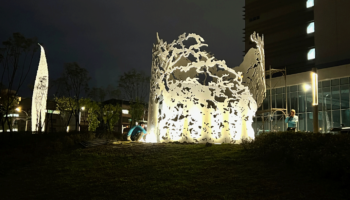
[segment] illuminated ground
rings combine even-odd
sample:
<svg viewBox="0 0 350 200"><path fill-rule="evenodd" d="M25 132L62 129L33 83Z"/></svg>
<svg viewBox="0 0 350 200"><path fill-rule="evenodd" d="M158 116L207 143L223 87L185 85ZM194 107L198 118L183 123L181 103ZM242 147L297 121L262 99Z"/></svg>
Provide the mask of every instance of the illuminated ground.
<svg viewBox="0 0 350 200"><path fill-rule="evenodd" d="M10 170L2 171L0 179L1 199L149 199L342 199L346 199L346 191L334 183L309 177L288 169L284 166L274 166L270 164L265 164L252 156L245 153L240 145L215 145L207 147L203 144L160 144L156 145L148 144L133 144L112 144L82 149L76 149L68 153L64 153L33 161L31 164L25 164L20 162ZM0 164L5 162L2 158Z"/></svg>

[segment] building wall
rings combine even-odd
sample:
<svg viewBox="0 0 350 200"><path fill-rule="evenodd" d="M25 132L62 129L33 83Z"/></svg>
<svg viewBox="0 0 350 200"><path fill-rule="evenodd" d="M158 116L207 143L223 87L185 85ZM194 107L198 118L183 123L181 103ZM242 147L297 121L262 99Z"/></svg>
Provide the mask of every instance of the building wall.
<svg viewBox="0 0 350 200"><path fill-rule="evenodd" d="M314 11L315 19L315 34L316 56L316 64L319 65L330 63L338 62L346 60L350 63L350 38L349 40L350 32L350 24L348 20L349 16L350 2L349 0L315 0L315 7Z"/></svg>
<svg viewBox="0 0 350 200"><path fill-rule="evenodd" d="M250 0L246 0L245 13L245 52L255 45L250 41L249 36L255 31L260 34L264 34L265 46L266 66L271 66L276 69L281 69L286 67L289 73L297 73L311 70L315 65L315 60L308 60L307 55L308 51L315 46L314 34L307 34L306 30L309 23L314 21L314 8L306 8L306 0L286 0L282 1L278 0L262 0L258 1Z"/></svg>
<svg viewBox="0 0 350 200"><path fill-rule="evenodd" d="M348 127L350 127L350 93L350 64L346 65L323 69L318 70L319 77L318 88L319 113L318 117L319 121L320 132L329 132L330 128L339 127L343 124ZM275 108L286 108L286 93L287 95L287 110L295 109L296 113L299 118L298 129L300 131L313 131L312 95L311 90L305 91L304 87L305 83L310 85L310 73L307 72L287 76L287 88L284 87L284 78L280 77L271 79L272 87L267 90L267 96L263 103L263 106L258 110L265 110L269 109L270 95L270 91L272 94L272 106ZM267 120L264 124L264 130L282 131L287 129L285 122L284 124L285 115L281 112L277 112L272 118ZM253 127L256 129L256 133L263 129L263 125L261 117L257 115ZM270 127L270 120L272 120L272 127ZM267 83L269 83L270 79L266 79Z"/></svg>

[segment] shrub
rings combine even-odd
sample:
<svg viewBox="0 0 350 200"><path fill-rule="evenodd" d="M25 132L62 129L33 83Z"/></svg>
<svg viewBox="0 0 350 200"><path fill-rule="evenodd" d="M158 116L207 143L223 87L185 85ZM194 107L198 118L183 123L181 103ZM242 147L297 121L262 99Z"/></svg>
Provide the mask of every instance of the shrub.
<svg viewBox="0 0 350 200"><path fill-rule="evenodd" d="M253 153L264 159L275 162L283 162L290 166L309 172L321 174L329 178L336 179L340 179L346 181L350 181L350 135L346 134L335 134L305 133L299 132L295 133L289 132L281 132L277 133L266 133L259 136L253 141L246 141L242 142L244 149Z"/></svg>

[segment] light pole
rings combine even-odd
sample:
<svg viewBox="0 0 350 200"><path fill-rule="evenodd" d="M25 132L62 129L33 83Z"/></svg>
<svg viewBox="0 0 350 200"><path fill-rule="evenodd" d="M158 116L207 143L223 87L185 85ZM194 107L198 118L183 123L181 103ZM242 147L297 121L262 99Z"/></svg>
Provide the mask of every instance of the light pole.
<svg viewBox="0 0 350 200"><path fill-rule="evenodd" d="M327 111L327 107L326 100L329 95L328 93L324 98L324 115L326 119L326 130L325 128L326 134L330 128L330 124L329 117Z"/></svg>
<svg viewBox="0 0 350 200"><path fill-rule="evenodd" d="M21 110L21 107L17 107L15 110L19 112L23 111L26 115L27 116L26 119L25 131L27 131L28 117L29 117L27 112L23 110Z"/></svg>
<svg viewBox="0 0 350 200"><path fill-rule="evenodd" d="M313 115L313 131L314 133L318 133L319 132L318 119L318 78L317 69L315 68L313 68L311 74L312 93L312 97Z"/></svg>
<svg viewBox="0 0 350 200"><path fill-rule="evenodd" d="M80 131L81 124L81 120L82 116L81 118L82 112L82 111L86 110L85 109L84 105L82 108L81 106L81 111L79 113L79 133Z"/></svg>

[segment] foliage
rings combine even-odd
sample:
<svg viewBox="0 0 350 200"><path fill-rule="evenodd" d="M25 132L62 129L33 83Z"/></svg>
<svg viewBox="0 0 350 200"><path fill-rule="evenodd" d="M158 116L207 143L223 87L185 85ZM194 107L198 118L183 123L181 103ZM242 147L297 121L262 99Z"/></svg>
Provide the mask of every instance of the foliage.
<svg viewBox="0 0 350 200"><path fill-rule="evenodd" d="M245 149L256 154L260 157L270 161L286 163L289 166L293 167L312 173L318 173L327 177L348 182L350 181L350 159L348 155L350 154L350 134L337 134L305 133L299 132L295 133L289 132L281 132L279 133L266 133L257 137L254 141L246 141L242 143Z"/></svg>
<svg viewBox="0 0 350 200"><path fill-rule="evenodd" d="M130 114L132 119L131 122L131 128L134 124L135 126L136 121L140 120L144 114L145 110L144 108L144 104L142 104L137 98L136 101L132 102L130 102L130 109L129 114Z"/></svg>
<svg viewBox="0 0 350 200"><path fill-rule="evenodd" d="M120 91L112 86L113 85L109 85L105 88L100 88L94 87L89 91L88 96L94 100L99 102L103 102L105 99L106 98L116 98L120 95Z"/></svg>
<svg viewBox="0 0 350 200"><path fill-rule="evenodd" d="M118 86L122 92L124 98L128 100L129 101L134 101L137 99L142 102L147 102L148 100L149 87L150 77L146 76L143 72L139 72L134 69L129 70L131 71L126 72L121 76L120 77L118 81Z"/></svg>
<svg viewBox="0 0 350 200"><path fill-rule="evenodd" d="M94 87L91 89L90 90L88 94L88 96L94 100L99 102L103 102L105 100L106 94L105 90L102 88L98 88Z"/></svg>
<svg viewBox="0 0 350 200"><path fill-rule="evenodd" d="M81 105L86 108L85 109L88 115L88 118L87 118L89 125L88 130L91 131L96 131L97 127L99 126L100 122L98 118L100 115L100 107L99 103L96 102L86 98L84 98L80 100L80 105Z"/></svg>
<svg viewBox="0 0 350 200"><path fill-rule="evenodd" d="M70 123L71 118L73 114L73 110L75 110L77 109L77 105L75 100L73 98L69 97L68 97L62 96L64 97L54 97L54 99L56 103L57 109L60 110L60 114L62 118L66 123L66 125L67 127Z"/></svg>
<svg viewBox="0 0 350 200"><path fill-rule="evenodd" d="M76 62L72 62L74 63L66 63L64 66L64 71L61 77L57 80L55 81L59 84L56 85L60 87L59 91L61 95L65 95L69 97L69 102L71 106L72 110L71 110L74 115L75 115L76 123L76 131L79 125L79 121L80 105L79 99L80 100L83 94L88 92L88 83L91 78L89 77L88 72L85 68L80 67Z"/></svg>
<svg viewBox="0 0 350 200"><path fill-rule="evenodd" d="M107 126L107 128L109 132L113 131L114 126L118 121L120 116L121 108L117 103L117 105L107 104L103 106L103 119Z"/></svg>
<svg viewBox="0 0 350 200"><path fill-rule="evenodd" d="M2 111L1 115L6 117L1 117L1 123L3 127L3 131L5 131L5 126L3 125L7 122L8 127L13 126L7 116L13 109L14 101L16 103L19 90L21 89L26 80L28 75L31 70L33 62L32 62L35 55L39 47L36 38L30 39L25 37L19 33L13 33L12 37L2 43L4 48L0 48L0 84L2 107L1 111ZM13 128L10 128L11 133Z"/></svg>

